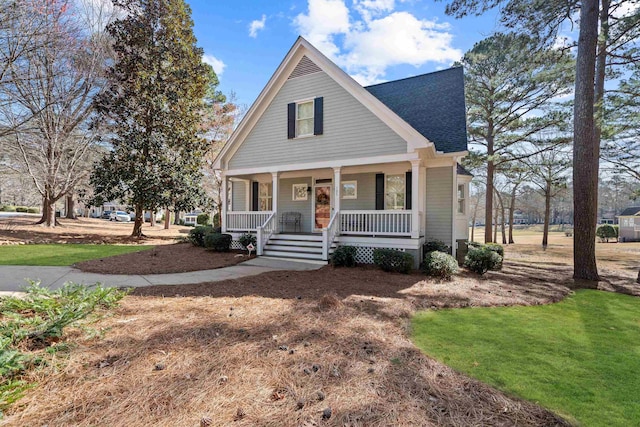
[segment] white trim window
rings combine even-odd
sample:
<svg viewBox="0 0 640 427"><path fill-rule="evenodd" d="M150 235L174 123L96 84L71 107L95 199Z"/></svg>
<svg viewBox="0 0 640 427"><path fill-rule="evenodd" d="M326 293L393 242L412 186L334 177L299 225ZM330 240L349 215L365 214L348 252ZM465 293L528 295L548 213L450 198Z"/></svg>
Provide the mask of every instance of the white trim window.
<svg viewBox="0 0 640 427"><path fill-rule="evenodd" d="M296 103L296 137L310 136L314 134L314 100L305 101Z"/></svg>
<svg viewBox="0 0 640 427"><path fill-rule="evenodd" d="M357 181L343 181L341 184L341 198L344 199L357 199Z"/></svg>
<svg viewBox="0 0 640 427"><path fill-rule="evenodd" d="M457 197L458 205L457 210L458 214L465 214L465 185L460 183L457 187Z"/></svg>
<svg viewBox="0 0 640 427"><path fill-rule="evenodd" d="M385 175L385 210L405 210L405 197L406 191L405 174L400 174L396 175Z"/></svg>
<svg viewBox="0 0 640 427"><path fill-rule="evenodd" d="M307 201L308 199L308 185L305 183L301 184L293 184L292 187L292 201Z"/></svg>
<svg viewBox="0 0 640 427"><path fill-rule="evenodd" d="M258 200L259 211L272 211L272 190L271 192L272 187L271 183L261 182L259 183Z"/></svg>

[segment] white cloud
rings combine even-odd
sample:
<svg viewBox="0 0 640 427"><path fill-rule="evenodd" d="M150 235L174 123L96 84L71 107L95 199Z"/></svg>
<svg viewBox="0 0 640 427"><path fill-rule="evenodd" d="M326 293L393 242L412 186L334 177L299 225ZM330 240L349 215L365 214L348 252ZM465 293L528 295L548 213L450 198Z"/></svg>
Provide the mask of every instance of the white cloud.
<svg viewBox="0 0 640 427"><path fill-rule="evenodd" d="M204 54L203 57L203 62L204 62L212 66L217 75L219 76L223 74L225 67L226 69L226 64L221 60L212 55L208 54Z"/></svg>
<svg viewBox="0 0 640 427"><path fill-rule="evenodd" d="M442 24L434 20L420 19L406 11L392 11L395 7L395 0L357 0L354 4L354 8L363 19L357 20L351 19L349 11L343 0L309 0L309 8L307 14L299 14L293 22L299 32L321 51L339 65L343 67L361 84L372 84L382 81L388 67L403 64L409 64L418 67L428 62L448 64L461 58L462 52L451 45L452 39L448 24Z"/></svg>
<svg viewBox="0 0 640 427"><path fill-rule="evenodd" d="M258 37L257 36L258 31L263 30L265 27L266 19L266 15L263 14L260 20L253 20L249 25L249 36L254 38Z"/></svg>

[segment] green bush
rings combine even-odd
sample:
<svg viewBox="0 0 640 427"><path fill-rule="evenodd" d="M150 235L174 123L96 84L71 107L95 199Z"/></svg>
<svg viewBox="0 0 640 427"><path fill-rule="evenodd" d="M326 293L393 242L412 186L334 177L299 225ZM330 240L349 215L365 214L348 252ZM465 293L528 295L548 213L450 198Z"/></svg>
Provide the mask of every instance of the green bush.
<svg viewBox="0 0 640 427"><path fill-rule="evenodd" d="M382 249L374 249L373 254L374 263L383 270L389 272L399 272L407 275L413 267L414 259L412 255L408 253L391 249Z"/></svg>
<svg viewBox="0 0 640 427"><path fill-rule="evenodd" d="M27 213L28 211L28 207L24 206L17 206L16 208L15 206L15 211L18 212L23 213Z"/></svg>
<svg viewBox="0 0 640 427"><path fill-rule="evenodd" d="M596 233L597 237L599 238L601 242L609 242L610 237L611 238L616 238L617 234L615 229L612 225L606 224L602 224L604 225L601 225L597 228Z"/></svg>
<svg viewBox="0 0 640 427"><path fill-rule="evenodd" d="M213 232L212 227L208 226L196 226L195 228L189 231L188 240L195 246L204 247L205 245L204 239L205 235Z"/></svg>
<svg viewBox="0 0 640 427"><path fill-rule="evenodd" d="M446 253L438 251L430 251L425 256L423 266L423 270L427 275L437 277L444 279L450 279L452 275L456 274L459 270L458 263L454 257Z"/></svg>
<svg viewBox="0 0 640 427"><path fill-rule="evenodd" d="M37 208L28 208L27 211L29 213L39 213L39 209Z"/></svg>
<svg viewBox="0 0 640 427"><path fill-rule="evenodd" d="M0 208L0 211L5 212L16 212L16 207L11 205L5 205Z"/></svg>
<svg viewBox="0 0 640 427"><path fill-rule="evenodd" d="M613 226L615 233L615 238L618 239L619 235L619 225L613 225Z"/></svg>
<svg viewBox="0 0 640 427"><path fill-rule="evenodd" d="M487 243L483 246L490 250L497 253L502 259L500 263L494 268L491 269L493 270L501 270L503 266L504 254L504 248L502 245L495 243Z"/></svg>
<svg viewBox="0 0 640 427"><path fill-rule="evenodd" d="M495 251L484 246L479 248L470 248L465 258L465 262L464 264L468 269L481 275L485 274L488 270L495 270L501 268L503 258Z"/></svg>
<svg viewBox="0 0 640 427"><path fill-rule="evenodd" d="M432 241L427 241L423 246L423 253L426 254L430 252L435 251L446 253L450 253L450 247L446 245L443 241L439 240L430 240Z"/></svg>
<svg viewBox="0 0 640 427"><path fill-rule="evenodd" d="M209 214L205 213L202 213L198 215L196 220L197 224L202 225L208 225L210 221L210 217Z"/></svg>
<svg viewBox="0 0 640 427"><path fill-rule="evenodd" d="M356 267L356 260L357 248L353 246L344 245L336 248L331 257L331 262L334 267Z"/></svg>
<svg viewBox="0 0 640 427"><path fill-rule="evenodd" d="M246 249L249 244L251 244L255 247L257 243L257 238L254 234L247 233L240 236L239 241Z"/></svg>
<svg viewBox="0 0 640 427"><path fill-rule="evenodd" d="M205 248L218 252L229 252L232 240L232 236L230 234L212 233L204 234L204 244Z"/></svg>

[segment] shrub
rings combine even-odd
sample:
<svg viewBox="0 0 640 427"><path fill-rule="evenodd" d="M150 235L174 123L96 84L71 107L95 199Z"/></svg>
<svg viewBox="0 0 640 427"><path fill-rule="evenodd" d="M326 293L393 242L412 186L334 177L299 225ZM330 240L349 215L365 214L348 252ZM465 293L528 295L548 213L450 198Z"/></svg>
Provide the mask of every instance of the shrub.
<svg viewBox="0 0 640 427"><path fill-rule="evenodd" d="M205 213L202 213L198 215L196 220L197 224L201 225L205 225L209 224L210 218L209 214Z"/></svg>
<svg viewBox="0 0 640 427"><path fill-rule="evenodd" d="M5 205L0 208L0 211L7 212L16 212L16 207L14 206L9 205Z"/></svg>
<svg viewBox="0 0 640 427"><path fill-rule="evenodd" d="M255 247L257 243L257 238L254 234L247 233L240 236L239 241L246 249L249 244L251 244Z"/></svg>
<svg viewBox="0 0 640 427"><path fill-rule="evenodd" d="M374 249L373 254L374 263L383 270L389 272L398 272L407 274L412 270L414 259L412 255L408 253L391 249Z"/></svg>
<svg viewBox="0 0 640 427"><path fill-rule="evenodd" d="M205 234L204 239L204 246L208 249L218 252L229 252L232 240L232 236L229 234L214 233L213 232Z"/></svg>
<svg viewBox="0 0 640 427"><path fill-rule="evenodd" d="M28 208L27 211L27 213L39 213L39 209L37 208Z"/></svg>
<svg viewBox="0 0 640 427"><path fill-rule="evenodd" d="M426 254L430 252L435 251L446 253L450 253L450 249L443 241L439 240L430 240L432 241L427 241L423 246L423 253Z"/></svg>
<svg viewBox="0 0 640 427"><path fill-rule="evenodd" d="M28 208L25 206L17 206L16 208L15 206L15 211L18 212L22 213L26 213L28 212Z"/></svg>
<svg viewBox="0 0 640 427"><path fill-rule="evenodd" d="M618 239L619 237L619 225L613 225L614 230L615 234L615 238Z"/></svg>
<svg viewBox="0 0 640 427"><path fill-rule="evenodd" d="M188 240L195 246L203 247L205 246L204 239L205 235L213 232L212 228L208 226L197 226L189 232Z"/></svg>
<svg viewBox="0 0 640 427"><path fill-rule="evenodd" d="M606 224L602 224L604 225L601 225L597 228L596 233L597 237L599 238L601 242L608 242L610 237L611 238L615 238L616 236L616 231L612 225Z"/></svg>
<svg viewBox="0 0 640 427"><path fill-rule="evenodd" d="M502 257L496 252L484 246L479 248L470 248L470 249L465 258L465 266L472 271L482 275L488 271L498 269L502 264Z"/></svg>
<svg viewBox="0 0 640 427"><path fill-rule="evenodd" d="M450 279L452 275L457 273L459 269L456 259L451 255L438 251L430 251L425 256L423 266L423 271L428 275L445 279Z"/></svg>
<svg viewBox="0 0 640 427"><path fill-rule="evenodd" d="M502 259L499 264L499 265L494 266L496 267L491 269L493 270L501 270L503 266L502 261L503 263L504 255L504 248L502 245L495 243L488 243L483 246L490 250L497 253Z"/></svg>
<svg viewBox="0 0 640 427"><path fill-rule="evenodd" d="M333 266L338 267L356 267L356 258L357 248L353 246L343 245L336 248L331 257L331 262Z"/></svg>

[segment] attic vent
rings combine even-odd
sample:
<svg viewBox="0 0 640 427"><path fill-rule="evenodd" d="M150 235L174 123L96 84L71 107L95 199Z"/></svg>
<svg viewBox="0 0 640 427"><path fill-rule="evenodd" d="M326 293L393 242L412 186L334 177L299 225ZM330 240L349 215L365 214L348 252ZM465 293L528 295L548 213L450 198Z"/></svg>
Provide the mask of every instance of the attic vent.
<svg viewBox="0 0 640 427"><path fill-rule="evenodd" d="M292 79L295 78L314 73L323 71L312 61L307 57L303 56L291 74L288 79Z"/></svg>

